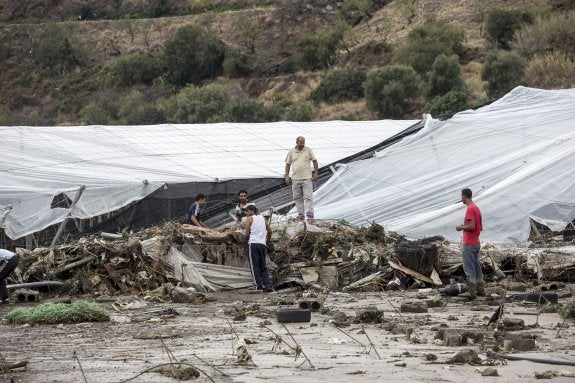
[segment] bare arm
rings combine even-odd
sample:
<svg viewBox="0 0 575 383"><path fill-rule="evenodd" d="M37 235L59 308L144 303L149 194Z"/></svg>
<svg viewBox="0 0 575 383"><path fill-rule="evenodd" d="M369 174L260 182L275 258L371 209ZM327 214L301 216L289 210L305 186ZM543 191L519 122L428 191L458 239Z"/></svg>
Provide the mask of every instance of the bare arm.
<svg viewBox="0 0 575 383"><path fill-rule="evenodd" d="M459 231L471 231L475 230L475 222L472 220L467 220L467 224L464 225L460 225L456 226L456 230Z"/></svg>
<svg viewBox="0 0 575 383"><path fill-rule="evenodd" d="M251 217L247 217L246 222L246 226L245 235L246 241L250 242L249 241L251 228L251 226L253 222L253 218L250 216Z"/></svg>
<svg viewBox="0 0 575 383"><path fill-rule="evenodd" d="M191 222L196 226L201 227L208 228L208 227L204 222L200 220L194 215L192 215L191 218Z"/></svg>
<svg viewBox="0 0 575 383"><path fill-rule="evenodd" d="M291 183L291 179L289 175L291 165L288 163L286 163L285 166L285 170L284 177L287 185Z"/></svg>
<svg viewBox="0 0 575 383"><path fill-rule="evenodd" d="M313 160L314 172L312 179L315 181L317 181L319 177L318 168L318 164L317 160Z"/></svg>

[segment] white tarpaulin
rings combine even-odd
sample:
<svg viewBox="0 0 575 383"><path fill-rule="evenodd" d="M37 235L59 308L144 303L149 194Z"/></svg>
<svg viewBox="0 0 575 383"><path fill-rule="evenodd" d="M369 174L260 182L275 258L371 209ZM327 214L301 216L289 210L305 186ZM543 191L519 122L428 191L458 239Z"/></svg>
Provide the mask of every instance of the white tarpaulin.
<svg viewBox="0 0 575 383"><path fill-rule="evenodd" d="M170 272L166 275L180 282L187 286L191 286L202 292L211 292L220 291L224 289L236 289L254 286L254 281L250 269L245 268L199 262L195 261L185 254L174 247L170 247L165 255L161 255L159 237L154 237L142 242L142 247L144 254L156 260L160 259L169 267Z"/></svg>
<svg viewBox="0 0 575 383"><path fill-rule="evenodd" d="M85 188L76 206L71 213L71 217L85 219L110 212L143 198L166 184L201 182L216 182L234 179L269 178L282 178L286 151L294 146L296 137L302 135L306 137L306 144L314 149L320 166L329 164L374 146L404 130L417 122L413 120L396 121L395 120L350 122L342 121L299 123L286 122L253 124L233 124L229 123L186 125L46 127L0 127L0 226L13 239L41 230L53 224L63 221L69 210L64 207L50 206L54 197L63 192L72 201L83 185Z"/></svg>
<svg viewBox="0 0 575 383"><path fill-rule="evenodd" d="M315 193L316 218L343 218L353 224L364 225L374 221L383 225L386 229L399 232L413 238L441 235L452 241L460 241L460 232L455 231L455 226L463 222L465 207L460 201L461 189L468 187L474 192L474 202L482 209L484 228L481 240L505 243L512 242L527 242L530 231L529 217L557 231L562 229L575 218L575 89L554 91L518 87L498 101L474 111L464 111L445 121L428 118L423 129L376 154L374 158L345 165Z"/></svg>

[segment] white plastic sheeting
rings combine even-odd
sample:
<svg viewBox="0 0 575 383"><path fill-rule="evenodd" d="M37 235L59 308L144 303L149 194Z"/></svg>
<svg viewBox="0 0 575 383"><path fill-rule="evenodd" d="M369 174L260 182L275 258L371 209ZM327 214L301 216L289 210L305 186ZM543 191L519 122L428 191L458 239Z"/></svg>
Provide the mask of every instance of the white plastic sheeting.
<svg viewBox="0 0 575 383"><path fill-rule="evenodd" d="M295 145L296 136L306 136L306 144L314 149L320 166L329 164L376 145L414 124L415 120L385 121L347 122L342 121L303 123L230 124L127 126L23 127L0 127L0 227L13 239L35 232L62 221L68 213L68 208L50 206L54 196L63 193L72 201L83 185L85 189L70 217L85 219L110 212L143 198L166 184L198 182L215 182L233 179L268 178L283 178L285 152Z"/></svg>
<svg viewBox="0 0 575 383"><path fill-rule="evenodd" d="M463 111L446 122L428 118L423 129L376 154L375 158L351 163L340 168L315 194L316 218L345 219L355 225L365 225L374 221L383 225L386 229L404 234L412 238L441 235L452 241L459 241L461 233L454 230L455 226L463 222L465 207L460 201L460 190L469 186L474 193L474 202L482 209L484 227L481 240L504 243L523 243L527 241L530 231L529 217L548 226L553 230L563 230L575 217L575 90L549 91L518 87L498 101L474 111Z"/></svg>

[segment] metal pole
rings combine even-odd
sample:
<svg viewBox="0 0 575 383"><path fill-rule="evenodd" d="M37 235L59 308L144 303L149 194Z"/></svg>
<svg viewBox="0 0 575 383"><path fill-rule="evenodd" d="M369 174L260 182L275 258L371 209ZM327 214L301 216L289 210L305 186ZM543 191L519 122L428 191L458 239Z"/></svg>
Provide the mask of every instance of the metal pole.
<svg viewBox="0 0 575 383"><path fill-rule="evenodd" d="M78 190L74 199L71 205L67 214L64 219L61 223L58 230L53 239L50 246L54 246L57 243L65 228L67 221L71 215L74 208L79 200L85 189L85 185L82 185L79 190Z"/></svg>

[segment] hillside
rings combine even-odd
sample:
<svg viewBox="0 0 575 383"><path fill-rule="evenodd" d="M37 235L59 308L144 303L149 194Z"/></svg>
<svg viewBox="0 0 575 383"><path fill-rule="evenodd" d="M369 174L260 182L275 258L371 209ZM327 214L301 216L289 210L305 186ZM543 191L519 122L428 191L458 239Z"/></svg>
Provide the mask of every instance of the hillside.
<svg viewBox="0 0 575 383"><path fill-rule="evenodd" d="M419 116L433 107L434 76L431 72L431 62L412 78L413 91L402 85L399 97L401 107L390 114L376 100L385 96L386 83L374 88L364 87L366 73L395 65L421 61L412 54L424 54L430 43L404 47L413 39L413 29L432 28L421 32L463 37L459 46L444 54L455 53L463 84L457 85L467 107L485 102L495 94L480 77L485 57L494 47L485 30L487 14L497 8L525 18L522 25L532 23L540 15L566 14L573 5L573 1L545 0L482 1L478 0L443 1L439 0L349 0L345 1L297 0L270 1L150 0L81 1L77 0L24 0L17 2L2 0L0 4L0 125L132 124L136 123L301 120L404 118ZM317 89L325 75L347 69L331 88L324 83L323 97ZM563 87L575 86L575 75L567 70L561 83ZM532 79L517 78L516 83L537 86ZM180 35L180 41L175 36L183 26L197 26ZM196 51L200 56L195 67L189 61ZM341 92L341 97L327 101L328 97ZM225 114L215 114L223 106L227 107ZM201 109L211 102L213 111ZM352 75L362 79L350 83ZM403 60L398 52L404 46ZM572 56L564 62L572 63Z"/></svg>

